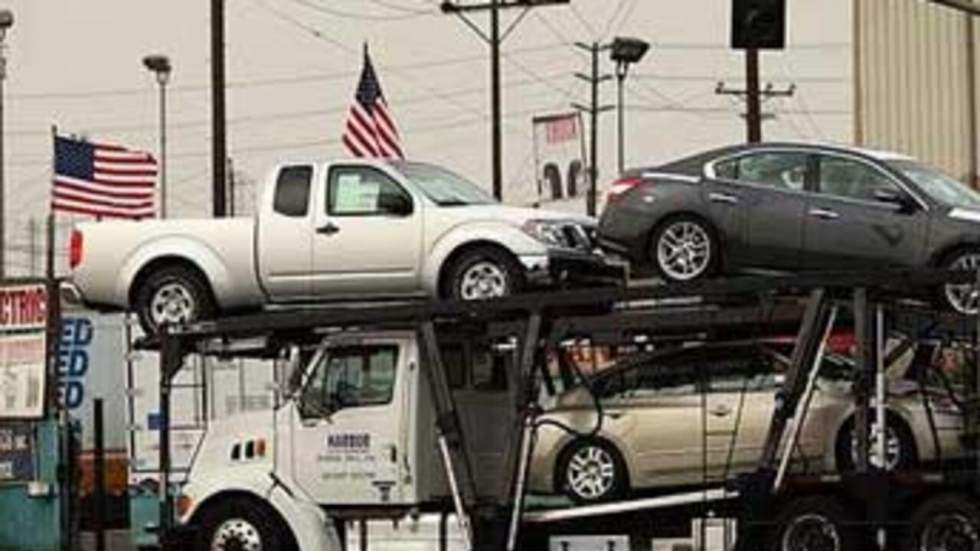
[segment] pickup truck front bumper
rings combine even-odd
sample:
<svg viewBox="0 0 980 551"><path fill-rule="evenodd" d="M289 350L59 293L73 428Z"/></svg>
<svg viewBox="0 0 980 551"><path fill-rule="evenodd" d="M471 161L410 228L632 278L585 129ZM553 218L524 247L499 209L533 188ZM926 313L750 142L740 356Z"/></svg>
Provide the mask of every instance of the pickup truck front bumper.
<svg viewBox="0 0 980 551"><path fill-rule="evenodd" d="M533 288L562 286L563 287L584 287L594 285L624 285L628 275L628 263L607 255L569 250L549 250L547 254L535 255L523 255L518 257L524 267L527 285Z"/></svg>

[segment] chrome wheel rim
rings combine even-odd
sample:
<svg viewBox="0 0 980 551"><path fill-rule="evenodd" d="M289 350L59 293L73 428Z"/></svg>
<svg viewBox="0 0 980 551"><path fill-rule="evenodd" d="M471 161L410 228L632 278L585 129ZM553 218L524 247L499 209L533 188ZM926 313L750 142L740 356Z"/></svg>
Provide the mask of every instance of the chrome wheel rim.
<svg viewBox="0 0 980 551"><path fill-rule="evenodd" d="M153 322L158 327L168 323L174 324L185 323L194 319L197 307L195 299L187 287L179 283L170 283L160 287L154 294L150 302L150 315Z"/></svg>
<svg viewBox="0 0 980 551"><path fill-rule="evenodd" d="M657 254L658 264L665 275L672 279L684 281L696 278L706 272L711 260L711 244L710 237L704 227L697 223L685 221L681 221L669 225L662 233L657 244Z"/></svg>
<svg viewBox="0 0 980 551"><path fill-rule="evenodd" d="M215 532L209 548L213 551L260 551L264 548L259 530L251 523L243 519L229 519L221 524Z"/></svg>
<svg viewBox="0 0 980 551"><path fill-rule="evenodd" d="M817 514L808 514L796 518L786 527L781 540L781 551L836 551L841 548L840 535L836 526L827 517Z"/></svg>
<svg viewBox="0 0 980 551"><path fill-rule="evenodd" d="M585 446L574 453L569 462L566 479L569 487L576 495L584 499L596 499L601 497L612 489L615 479L615 464L613 458L609 452L599 446Z"/></svg>
<svg viewBox="0 0 980 551"><path fill-rule="evenodd" d="M919 551L980 551L980 536L975 525L963 514L946 514L934 517L924 528L920 539Z"/></svg>
<svg viewBox="0 0 980 551"><path fill-rule="evenodd" d="M484 261L475 264L466 269L461 278L460 285L460 297L465 300L478 300L507 296L509 287L507 274L500 266L492 262Z"/></svg>
<svg viewBox="0 0 980 551"><path fill-rule="evenodd" d="M886 458L884 464L884 470L891 471L898 467L903 460L902 453L901 438L897 432L893 427L889 426L887 430L887 435L885 443ZM881 431L877 429L877 425L872 428L869 440L869 464L873 467L880 469L883 468L878 452L878 439ZM857 442L856 430L851 431L851 458L854 465L858 463Z"/></svg>
<svg viewBox="0 0 980 551"><path fill-rule="evenodd" d="M980 303L980 291L975 284L946 284L945 291L947 301L957 311L964 314L977 314ZM980 253L969 253L961 256L949 266L949 270L962 270L976 273L980 266Z"/></svg>

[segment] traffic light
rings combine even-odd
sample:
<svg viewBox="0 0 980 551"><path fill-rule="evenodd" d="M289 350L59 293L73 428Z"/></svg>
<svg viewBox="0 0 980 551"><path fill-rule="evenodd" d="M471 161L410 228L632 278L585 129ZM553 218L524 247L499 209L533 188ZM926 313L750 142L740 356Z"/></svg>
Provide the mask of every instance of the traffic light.
<svg viewBox="0 0 980 551"><path fill-rule="evenodd" d="M786 0L733 0L732 11L731 46L736 49L783 49L785 45L785 34Z"/></svg>

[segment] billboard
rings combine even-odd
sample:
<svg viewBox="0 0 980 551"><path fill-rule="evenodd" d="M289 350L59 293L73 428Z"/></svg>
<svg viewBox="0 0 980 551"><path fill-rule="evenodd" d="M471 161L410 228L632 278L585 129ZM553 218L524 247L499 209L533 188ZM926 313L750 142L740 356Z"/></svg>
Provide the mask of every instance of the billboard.
<svg viewBox="0 0 980 551"><path fill-rule="evenodd" d="M10 284L0 286L0 419L37 419L43 417L45 401L47 295L44 283L28 284Z"/></svg>
<svg viewBox="0 0 980 551"><path fill-rule="evenodd" d="M537 190L536 204L550 208L560 208L564 205L573 210L580 210L584 214L588 183L588 173L585 158L585 141L581 114L577 112L536 117L532 119Z"/></svg>

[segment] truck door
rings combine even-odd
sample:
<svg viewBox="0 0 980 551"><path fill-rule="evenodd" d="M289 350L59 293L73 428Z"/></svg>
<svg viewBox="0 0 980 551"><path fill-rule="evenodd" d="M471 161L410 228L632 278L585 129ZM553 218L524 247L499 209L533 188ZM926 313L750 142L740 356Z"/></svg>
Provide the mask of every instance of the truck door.
<svg viewBox="0 0 980 551"><path fill-rule="evenodd" d="M311 293L309 278L311 267L311 250L312 238L310 227L312 223L311 192L315 173L313 165L293 165L280 168L271 189L266 192L272 197L266 197L257 220L257 255L260 278L265 290L274 301L295 300L309 297Z"/></svg>
<svg viewBox="0 0 980 551"><path fill-rule="evenodd" d="M311 283L314 295L325 297L356 293L378 296L421 292L419 274L422 234L422 203L391 175L375 166L334 164L328 169L325 188L317 199L317 212L313 221L313 270Z"/></svg>
<svg viewBox="0 0 980 551"><path fill-rule="evenodd" d="M408 503L414 499L414 492L409 490L408 455L402 434L407 426L403 404L411 381L406 372L416 363L406 340L379 340L361 342L355 345L331 347L316 360L293 411L292 459L293 479L321 505L379 505Z"/></svg>

